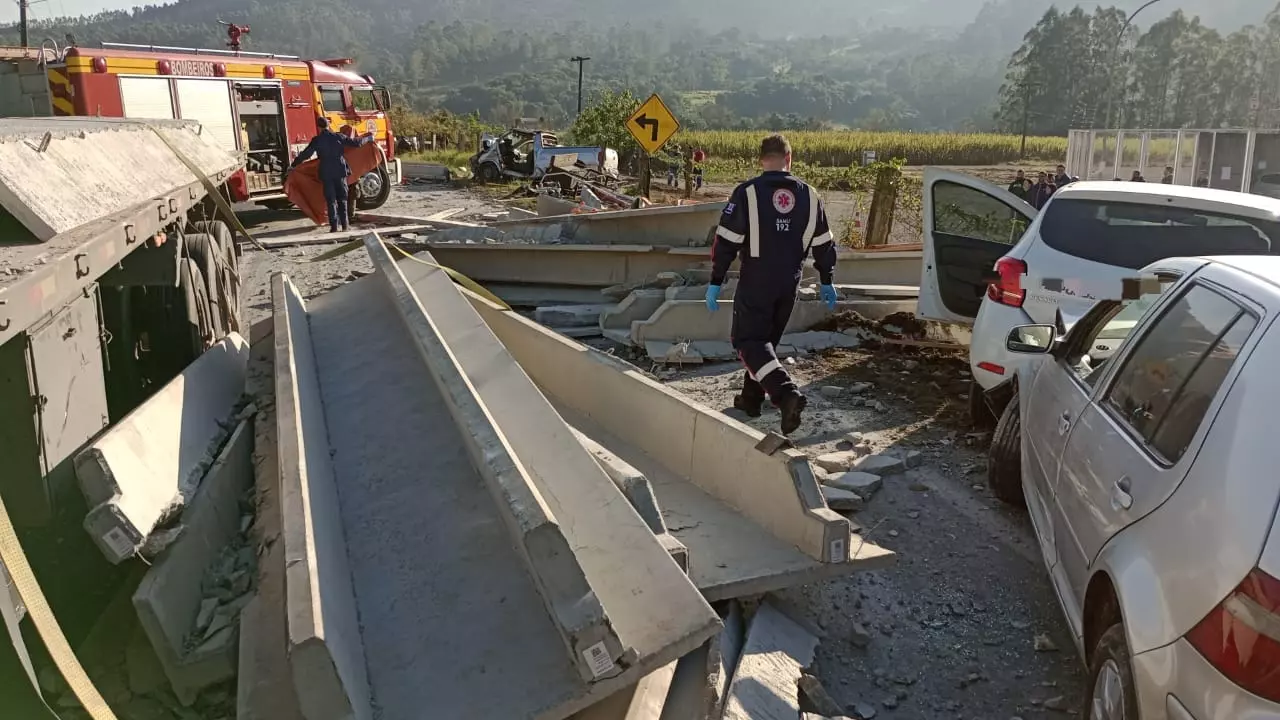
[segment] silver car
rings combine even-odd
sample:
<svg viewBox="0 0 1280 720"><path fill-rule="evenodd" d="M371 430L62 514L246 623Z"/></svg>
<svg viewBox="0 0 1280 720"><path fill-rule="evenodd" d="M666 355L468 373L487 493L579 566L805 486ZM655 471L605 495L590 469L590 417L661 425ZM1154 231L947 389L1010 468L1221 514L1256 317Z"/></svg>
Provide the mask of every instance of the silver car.
<svg viewBox="0 0 1280 720"><path fill-rule="evenodd" d="M1238 257L1165 259L1143 270L1164 282L1146 284L1146 296L1130 290L1114 295L1133 299L1100 302L1062 334L1065 323L1015 327L1006 342L1009 352L1042 356L1020 370L1017 397L1006 406L991 450L991 472L1020 485L1051 579L1091 679L1085 717L1097 720L1255 720L1280 718L1280 532L1275 523L1280 496L1280 353L1280 257Z"/></svg>

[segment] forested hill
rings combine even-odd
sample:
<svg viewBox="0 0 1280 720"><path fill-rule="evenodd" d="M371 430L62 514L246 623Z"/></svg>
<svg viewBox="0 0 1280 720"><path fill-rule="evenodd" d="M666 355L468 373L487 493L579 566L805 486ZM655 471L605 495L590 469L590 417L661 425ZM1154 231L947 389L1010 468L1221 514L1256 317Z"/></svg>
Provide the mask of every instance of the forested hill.
<svg viewBox="0 0 1280 720"><path fill-rule="evenodd" d="M516 117L542 117L556 125L572 117L576 101L577 70L567 57L587 54L586 90L627 87L639 93L661 91L689 127L813 127L828 124L924 130L986 128L992 124L1010 55L1052 4L1052 0L797 0L538 0L181 0L177 3L73 19L37 19L32 40L72 33L83 46L106 40L152 44L217 47L224 41L218 19L252 25L245 49L296 53L309 57L354 56L362 70L391 85L397 98L418 108L474 112L501 123ZM1260 23L1276 0L1163 0L1142 15L1150 23L1177 7L1201 15L1204 25L1230 30L1244 23ZM0 41L15 45L17 33L10 27ZM1097 2L1082 3L1089 12Z"/></svg>

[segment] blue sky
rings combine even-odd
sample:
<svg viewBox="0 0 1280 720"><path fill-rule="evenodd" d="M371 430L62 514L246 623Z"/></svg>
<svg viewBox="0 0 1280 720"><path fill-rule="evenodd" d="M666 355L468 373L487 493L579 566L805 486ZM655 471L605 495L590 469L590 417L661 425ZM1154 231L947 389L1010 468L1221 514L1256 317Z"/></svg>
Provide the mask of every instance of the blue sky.
<svg viewBox="0 0 1280 720"><path fill-rule="evenodd" d="M67 15L72 16L90 14L107 10L127 9L145 3L138 0L45 0L39 2L33 1L30 11L31 16L37 19L48 19L52 17ZM19 12L16 0L2 0L0 4L0 23L12 23L17 21Z"/></svg>

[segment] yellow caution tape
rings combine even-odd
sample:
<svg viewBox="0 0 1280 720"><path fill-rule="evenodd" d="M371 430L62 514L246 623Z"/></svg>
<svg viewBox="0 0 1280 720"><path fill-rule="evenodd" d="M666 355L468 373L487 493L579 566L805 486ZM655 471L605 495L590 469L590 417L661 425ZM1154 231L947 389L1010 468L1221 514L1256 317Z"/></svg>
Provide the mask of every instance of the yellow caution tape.
<svg viewBox="0 0 1280 720"><path fill-rule="evenodd" d="M35 576L20 543L2 499L0 499L0 559L6 567L50 656L84 709L93 720L117 720L115 715L95 687L72 650L36 580Z"/></svg>
<svg viewBox="0 0 1280 720"><path fill-rule="evenodd" d="M230 226L260 250L264 251L268 250L248 232L234 212L227 200L213 183L198 166L176 147L156 126L147 125L179 159L200 181L208 195L212 197L218 209Z"/></svg>
<svg viewBox="0 0 1280 720"><path fill-rule="evenodd" d="M455 282L507 311L511 310L510 306L482 286L461 273L451 268L415 257L400 247L393 245L388 245L384 240L384 245L394 249L408 259L422 264L443 270Z"/></svg>
<svg viewBox="0 0 1280 720"><path fill-rule="evenodd" d="M418 258L396 245L383 241L383 245L394 250L410 260L442 270L455 282L495 304L504 310L511 311L510 306L478 283L461 273L451 268ZM364 245L364 239L357 239L343 244L318 256L312 258L307 262L318 262L330 260L348 253Z"/></svg>

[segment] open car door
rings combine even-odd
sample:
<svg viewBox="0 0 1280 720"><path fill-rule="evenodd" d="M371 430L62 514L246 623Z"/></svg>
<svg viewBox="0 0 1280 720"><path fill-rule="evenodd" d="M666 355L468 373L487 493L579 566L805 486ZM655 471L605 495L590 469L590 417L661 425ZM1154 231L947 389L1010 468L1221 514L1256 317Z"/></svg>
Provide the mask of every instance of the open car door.
<svg viewBox="0 0 1280 720"><path fill-rule="evenodd" d="M1011 193L970 175L936 168L925 168L923 183L923 260L917 314L920 318L969 325L973 323L992 277L995 263L1016 244L1037 214L1037 210Z"/></svg>

